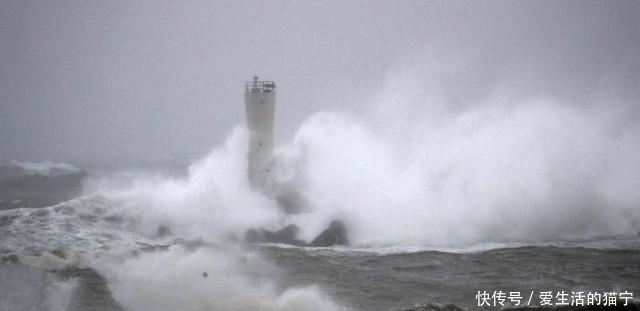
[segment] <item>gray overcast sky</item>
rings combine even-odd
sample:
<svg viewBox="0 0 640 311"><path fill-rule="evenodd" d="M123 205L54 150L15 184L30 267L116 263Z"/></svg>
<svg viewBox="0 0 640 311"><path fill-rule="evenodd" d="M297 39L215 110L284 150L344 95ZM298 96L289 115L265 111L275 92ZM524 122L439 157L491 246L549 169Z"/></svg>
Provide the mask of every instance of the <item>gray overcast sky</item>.
<svg viewBox="0 0 640 311"><path fill-rule="evenodd" d="M516 96L549 96L573 105L619 105L629 109L630 120L638 121L640 98L640 1L250 1L0 1L0 160L108 161L198 157L205 154L227 134L234 125L244 122L243 83L255 73L278 82L277 135L280 142L290 139L298 126L309 114L321 110L364 110L383 86L388 73L429 60L463 59L466 65L458 71L454 69L440 81L448 104L459 110L488 95L498 85Z"/></svg>

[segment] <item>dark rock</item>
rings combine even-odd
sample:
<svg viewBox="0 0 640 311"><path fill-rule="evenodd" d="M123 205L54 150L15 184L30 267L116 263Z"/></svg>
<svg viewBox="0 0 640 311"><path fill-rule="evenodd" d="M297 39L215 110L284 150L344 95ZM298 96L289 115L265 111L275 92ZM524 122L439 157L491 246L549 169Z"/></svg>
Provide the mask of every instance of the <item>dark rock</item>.
<svg viewBox="0 0 640 311"><path fill-rule="evenodd" d="M275 233L269 230L263 228L259 228L258 230L259 238L259 242L262 243L273 243L275 240L276 242L276 237Z"/></svg>
<svg viewBox="0 0 640 311"><path fill-rule="evenodd" d="M310 244L296 238L300 230L296 225L291 224L275 232L270 231L263 228L247 230L244 237L244 242L248 244L267 243L280 243L298 246L303 246L326 247L336 245L348 245L347 231L343 222L339 220L335 220L330 223L329 228L325 230L313 240Z"/></svg>
<svg viewBox="0 0 640 311"><path fill-rule="evenodd" d="M245 233L244 241L248 244L253 244L260 243L260 235L256 229L250 229Z"/></svg>
<svg viewBox="0 0 640 311"><path fill-rule="evenodd" d="M335 220L330 223L329 228L325 230L312 241L309 245L316 247L326 247L336 245L348 245L349 243L346 234L347 233L346 228L343 222L339 220Z"/></svg>
<svg viewBox="0 0 640 311"><path fill-rule="evenodd" d="M299 246L303 246L307 244L303 241L296 239L299 229L296 225L291 224L275 232L273 232L262 228L258 229L260 230L250 229L246 231L244 241L249 244L264 243L280 243L294 245Z"/></svg>
<svg viewBox="0 0 640 311"><path fill-rule="evenodd" d="M278 239L284 240L289 239L294 239L297 234L298 234L299 230L299 229L296 225L292 224L290 224L281 229L275 233L275 237Z"/></svg>
<svg viewBox="0 0 640 311"><path fill-rule="evenodd" d="M273 243L281 243L299 246L302 246L306 244L305 242L297 239L296 238L300 230L296 225L292 224L287 226L274 233L273 238L274 238Z"/></svg>
<svg viewBox="0 0 640 311"><path fill-rule="evenodd" d="M260 231L262 238L265 242L282 243L286 243L282 241L285 241L295 239L295 237L299 231L299 228L295 225L291 224L275 232L272 232L268 230L261 228Z"/></svg>

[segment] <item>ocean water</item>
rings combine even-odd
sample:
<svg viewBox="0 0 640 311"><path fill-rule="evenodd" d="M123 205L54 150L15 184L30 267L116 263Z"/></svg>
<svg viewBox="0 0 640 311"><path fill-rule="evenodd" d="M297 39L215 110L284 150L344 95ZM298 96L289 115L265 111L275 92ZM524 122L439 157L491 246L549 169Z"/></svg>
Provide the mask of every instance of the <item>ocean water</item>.
<svg viewBox="0 0 640 311"><path fill-rule="evenodd" d="M616 116L571 107L549 101L509 105L494 102L454 115L434 101L428 105L402 97L383 101L367 118L333 113L318 113L304 122L291 142L280 146L274 157L271 193L295 197L302 213L286 214L271 196L250 188L247 178L247 131L239 126L207 156L188 165L185 172L135 168L91 171L79 197L47 207L21 207L0 211L0 310L226 310L447 310L542 306L542 292L561 293L630 293L637 303L640 288L640 198L638 190L640 171L640 126L616 129ZM293 223L301 229L298 238L309 242L337 218L345 223L351 244L345 247L309 248L274 244L246 245L241 242L247 229L258 228L276 230ZM523 297L521 305L479 306L478 293L517 292ZM400 89L399 94L414 94Z"/></svg>
<svg viewBox="0 0 640 311"><path fill-rule="evenodd" d="M233 241L212 242L205 239L184 239L164 229L149 235L146 230L137 229L142 222L116 207L118 203L104 197L90 196L69 201L51 207L14 209L0 212L0 294L0 310L337 310L404 310L422 304L451 305L466 309L478 309L477 291L520 292L525 302L533 291L532 307L539 305L540 291L565 292L640 292L640 238L621 236L575 240L561 240L542 242L485 243L466 246L440 247L345 247L315 248L270 244L249 246Z"/></svg>
<svg viewBox="0 0 640 311"><path fill-rule="evenodd" d="M535 292L530 306L540 306L540 291L552 291L554 295L562 291L566 293L577 292L622 292L627 291L637 293L640 288L638 277L640 272L638 240L623 240L611 239L597 243L609 244L610 248L590 248L571 243L563 243L562 247L541 245L503 247L487 250L463 252L432 251L426 250L412 252L396 251L310 250L269 248L266 252L287 271L285 278L291 284L308 284L319 283L338 300L358 310L393 310L406 309L415 304L455 305L465 309L474 309L480 307L476 295L478 291L491 293L495 291L518 292L523 296L522 306L526 306L531 292ZM504 306L510 306L507 300ZM495 308L492 300L490 305Z"/></svg>

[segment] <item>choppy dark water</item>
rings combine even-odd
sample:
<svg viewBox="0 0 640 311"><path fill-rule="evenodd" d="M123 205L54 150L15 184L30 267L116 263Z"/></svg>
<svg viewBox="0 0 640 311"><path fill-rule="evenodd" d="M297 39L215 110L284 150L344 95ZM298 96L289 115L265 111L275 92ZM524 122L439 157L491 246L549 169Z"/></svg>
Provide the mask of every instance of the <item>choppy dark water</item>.
<svg viewBox="0 0 640 311"><path fill-rule="evenodd" d="M415 304L453 305L457 308L478 309L476 294L480 291L521 292L524 305L533 291L532 307L540 304L539 293L543 291L563 292L631 292L636 302L640 293L640 237L612 237L592 240L478 245L462 248L390 248L368 249L340 248L301 248L278 245L239 248L241 253L254 253L279 269L263 273L260 277L272 280L280 290L316 284L332 300L349 309L360 310L420 310ZM168 242L172 237L154 239L132 233L126 216L111 209L107 199L91 198L67 202L54 207L0 211L0 310L128 310L113 294L112 285L93 268L91 258L117 256L124 262L130 258L144 258L145 254L165 252L184 243ZM224 249L231 246L216 246L210 243L196 243L186 248L192 251L202 248ZM214 299L213 306L197 310L217 310ZM186 271L201 274L202 270Z"/></svg>
<svg viewBox="0 0 640 311"><path fill-rule="evenodd" d="M304 285L318 285L340 304L356 310L402 310L425 304L444 305L451 304L464 309L477 309L478 305L475 296L478 291L517 291L522 293L525 305L528 296L533 291L532 307L539 305L539 291L561 292L631 292L635 295L640 292L640 249L596 249L580 247L533 246L496 249L469 253L451 253L436 251L385 254L344 249L308 249L272 246L265 246L260 248L265 257L282 268L279 282L283 288ZM7 259L0 266L0 288L2 292L0 310L50 310L45 297L53 278L75 283L67 295L66 310L124 310L117 301L112 298L106 281L92 269L71 269L45 271L14 263Z"/></svg>
<svg viewBox="0 0 640 311"><path fill-rule="evenodd" d="M409 307L415 304L453 304L465 308L477 308L476 292L481 291L520 291L526 301L533 290L535 294L531 304L539 304L539 291L566 292L625 292L640 293L640 249L599 249L579 247L537 246L524 246L467 253L453 253L434 251L425 251L410 253L381 254L343 250L306 250L295 248L265 247L264 252L286 271L286 281L293 284L304 284L319 283L335 297L346 304L362 310L391 310Z"/></svg>

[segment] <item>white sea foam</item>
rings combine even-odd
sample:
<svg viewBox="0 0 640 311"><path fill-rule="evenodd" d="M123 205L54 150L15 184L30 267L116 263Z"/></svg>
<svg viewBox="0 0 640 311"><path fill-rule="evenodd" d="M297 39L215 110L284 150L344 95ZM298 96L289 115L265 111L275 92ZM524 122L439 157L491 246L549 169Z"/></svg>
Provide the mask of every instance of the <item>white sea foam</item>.
<svg viewBox="0 0 640 311"><path fill-rule="evenodd" d="M455 111L429 94L427 87L413 82L418 78L410 75L391 83L376 111L370 114L318 113L303 124L291 144L285 144L279 151L281 180L294 180L313 207L311 212L293 216L291 221L302 225L304 238L309 239L332 219L339 218L346 222L354 245L471 245L480 243L514 241L543 241L613 235L635 235L640 227L640 195L634 190L640 183L640 158L631 155L640 148L640 126L618 123L625 112L568 105L549 99L513 99L500 94L467 109Z"/></svg>
<svg viewBox="0 0 640 311"><path fill-rule="evenodd" d="M103 261L97 264L98 270L107 277L115 299L121 303L126 310L134 311L141 310L263 310L346 310L334 303L317 287L301 287L279 290L271 280L275 273L274 268L262 261L259 256L243 253L237 253L229 249L222 251L205 248L192 252L179 247L173 247L165 252L149 253L117 263Z"/></svg>
<svg viewBox="0 0 640 311"><path fill-rule="evenodd" d="M274 176L276 184L302 195L310 205L307 211L296 215L286 215L279 211L275 201L250 188L247 179L247 132L241 127L236 128L222 145L215 148L210 155L192 165L184 178L134 175L123 179L93 181L88 188L90 195L100 194L107 198L106 214L124 218L122 226L84 229L61 235L70 238L78 233L89 233L87 240L95 239L106 228L118 238L104 241L109 244L140 240L163 241L161 227L170 236L219 243L232 235L239 237L249 228L277 229L290 222L301 227L301 238L309 241L336 218L346 222L353 250L377 250L382 253L433 250L468 252L523 245L519 241L530 243L616 235L635 236L640 228L640 158L635 155L640 148L640 125L621 122L626 111L565 104L550 98L523 99L500 91L463 109L453 109L437 91L438 79L411 71L389 77L389 83L365 113L321 112L313 115L301 125L293 140L280 146L276 153ZM237 264L239 256L205 249L191 252L172 247L169 251L116 260L95 259L100 271L109 279L116 298L130 310L209 310L213 309L236 310L327 310L338 308L316 288L300 288L277 291L269 279L256 281L251 266ZM79 217L87 228L96 223L90 217ZM69 220L52 212L50 217L62 224ZM97 215L99 225L105 225L106 216ZM77 206L74 211L86 211L85 207ZM201 277L205 270L211 277Z"/></svg>
<svg viewBox="0 0 640 311"><path fill-rule="evenodd" d="M21 161L17 161L13 160L15 161L11 161L11 165L20 167L24 170L29 173L35 173L45 175L55 175L67 173L71 173L79 171L79 169L70 164L64 163L55 163L49 160L39 162Z"/></svg>
<svg viewBox="0 0 640 311"><path fill-rule="evenodd" d="M97 191L124 203L124 210L139 219L138 229L150 235L164 224L180 235L214 240L231 233L240 236L247 228L264 227L274 230L287 223L300 225L302 239L310 240L336 218L346 222L354 246L417 245L451 246L514 241L543 241L616 235L635 235L640 228L640 158L634 155L640 148L640 126L622 122L626 111L609 107L568 104L549 98L521 98L496 87L491 96L461 108L453 108L438 91L440 80L424 66L389 75L386 87L372 99L366 112L319 112L303 122L292 141L281 145L277 151L274 171L276 183L304 196L311 206L307 212L291 216L279 212L274 201L249 188L246 169L247 135L244 129L236 128L222 146L216 147L210 155L191 166L187 177L181 179L137 178L124 189L103 186Z"/></svg>

